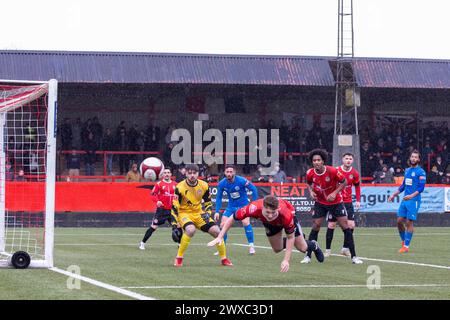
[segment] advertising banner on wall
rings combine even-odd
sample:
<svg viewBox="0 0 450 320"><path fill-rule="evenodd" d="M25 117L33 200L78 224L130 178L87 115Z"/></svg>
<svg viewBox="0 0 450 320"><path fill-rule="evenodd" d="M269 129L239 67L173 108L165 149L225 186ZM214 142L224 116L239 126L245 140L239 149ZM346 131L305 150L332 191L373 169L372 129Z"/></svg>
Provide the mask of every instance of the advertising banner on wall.
<svg viewBox="0 0 450 320"><path fill-rule="evenodd" d="M364 213L397 212L399 206L402 198L403 194L397 197L391 203L386 200L398 189L397 187L369 186L367 187L363 186L361 192L361 207L359 211ZM300 184L301 185L287 184L286 185L258 186L258 196L261 198L268 194L272 194L280 198L290 201L298 213L307 212L311 212L314 206L314 202L310 197L306 185ZM419 212L431 212L435 213L444 212L444 205L446 210L450 211L450 188L445 188L446 201L444 204L444 188L438 187L427 187L422 194L421 206ZM212 187L213 207L215 207L216 187ZM223 195L222 209L226 208L228 201L226 195Z"/></svg>
<svg viewBox="0 0 450 320"><path fill-rule="evenodd" d="M445 212L450 212L450 187L446 187L445 190Z"/></svg>

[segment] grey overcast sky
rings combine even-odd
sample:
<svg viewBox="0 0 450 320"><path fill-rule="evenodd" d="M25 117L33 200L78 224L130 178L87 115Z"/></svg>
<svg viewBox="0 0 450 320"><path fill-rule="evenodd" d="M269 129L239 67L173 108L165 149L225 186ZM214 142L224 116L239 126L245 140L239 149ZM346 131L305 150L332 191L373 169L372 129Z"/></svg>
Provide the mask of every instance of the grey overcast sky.
<svg viewBox="0 0 450 320"><path fill-rule="evenodd" d="M66 1L60 0L24 0L10 1L4 0L0 5L1 12L0 25L0 49L23 50L48 50L191 53L294 55L336 56L337 52L337 0L133 0L111 0L107 1L91 0ZM354 0L355 56L364 57L381 57L450 59L450 0Z"/></svg>

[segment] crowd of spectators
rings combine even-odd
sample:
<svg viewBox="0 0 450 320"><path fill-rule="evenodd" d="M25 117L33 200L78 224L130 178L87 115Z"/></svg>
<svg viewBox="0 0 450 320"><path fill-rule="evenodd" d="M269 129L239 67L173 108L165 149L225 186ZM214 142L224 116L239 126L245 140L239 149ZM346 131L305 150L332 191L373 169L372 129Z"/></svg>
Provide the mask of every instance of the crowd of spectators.
<svg viewBox="0 0 450 320"><path fill-rule="evenodd" d="M398 183L404 175L404 171L408 166L408 157L412 150L419 149L422 156L422 166L428 171L428 182L450 184L450 154L448 148L450 133L446 122L441 126L430 123L419 133L415 122L408 124L393 123L385 124L379 122L372 126L362 123L360 131L360 139L361 175L374 183ZM123 151L123 154L108 154L106 161L107 174L112 175L116 172L120 175L124 175L136 164L143 160L144 154L132 155L125 153L131 151L159 151L163 162L179 174L178 167L171 162L171 152L178 141L171 141L172 132L178 127L175 122L170 123L165 129L151 124L142 129L136 124L128 125L125 121L121 121L116 128L104 128L96 116L83 123L79 118L72 122L71 119L66 118L59 129L62 150L84 150L84 154L73 152L66 155L68 175L79 175L82 162L85 166L84 174L94 176L96 163L104 160L94 153L100 151ZM298 119L292 119L290 123L284 120L278 123L271 119L262 128L269 129L278 128L280 133L280 161L270 175L261 175L262 165L238 165L238 172L246 176L252 176L252 181L265 182L302 182L309 165L306 160L307 151L317 148L323 148L332 154L333 130L323 128L317 122L308 130L302 128ZM207 166L199 162L200 174L211 181L216 177L220 177L224 166L216 163ZM214 124L210 122L205 128L214 128Z"/></svg>

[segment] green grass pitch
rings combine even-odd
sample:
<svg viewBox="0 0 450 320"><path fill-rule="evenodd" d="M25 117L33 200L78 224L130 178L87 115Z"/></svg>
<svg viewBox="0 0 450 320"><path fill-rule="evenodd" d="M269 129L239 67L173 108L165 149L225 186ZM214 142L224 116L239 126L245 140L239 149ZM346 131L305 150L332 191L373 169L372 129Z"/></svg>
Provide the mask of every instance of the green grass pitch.
<svg viewBox="0 0 450 320"><path fill-rule="evenodd" d="M450 228L416 228L409 254L399 254L400 241L395 228L360 228L355 231L357 256L387 261L364 260L364 265L352 265L349 258L334 256L327 258L322 265L313 258L313 263L306 265L299 264L304 255L296 251L292 255L289 273L279 273L280 266L284 253L273 254L262 228L255 228L255 245L260 246L254 256L248 256L247 247L238 244L246 244L243 228L236 227L231 230L227 245L228 255L234 264L232 268L220 266L218 257L213 255L215 249L205 246L212 237L197 231L185 255L185 265L181 268L172 267L177 248L172 241L169 227L155 232L147 245L147 250L141 251L137 247L146 229L141 228L57 228L55 239L55 266L64 270L73 265L80 267L81 275L119 288L123 288L151 298L180 300L193 299L245 300L254 299L337 299L341 300L368 299L450 299ZM68 277L50 270L40 269L17 270L13 269L0 269L0 299L133 299L128 296L81 281L79 289L68 289ZM379 266L381 289L369 289L366 285L371 274L367 272L369 266ZM333 253L338 253L343 240L342 231L336 230L332 249ZM324 250L326 229L322 229L319 235L319 243Z"/></svg>

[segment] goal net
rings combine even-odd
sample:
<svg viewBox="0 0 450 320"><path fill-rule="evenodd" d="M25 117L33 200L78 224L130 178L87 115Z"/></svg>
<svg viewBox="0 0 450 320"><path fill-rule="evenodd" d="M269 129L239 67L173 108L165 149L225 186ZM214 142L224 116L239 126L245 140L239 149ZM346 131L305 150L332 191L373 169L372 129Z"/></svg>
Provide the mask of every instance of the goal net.
<svg viewBox="0 0 450 320"><path fill-rule="evenodd" d="M53 80L46 82L16 81L0 80L0 267L11 266L19 255L24 255L31 258L30 267L53 267L54 210L55 196L56 131L57 81Z"/></svg>

